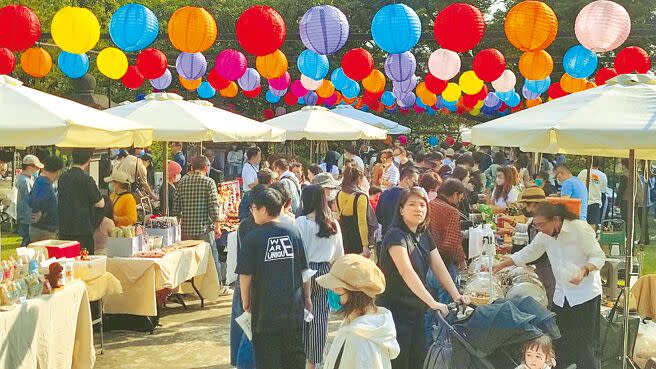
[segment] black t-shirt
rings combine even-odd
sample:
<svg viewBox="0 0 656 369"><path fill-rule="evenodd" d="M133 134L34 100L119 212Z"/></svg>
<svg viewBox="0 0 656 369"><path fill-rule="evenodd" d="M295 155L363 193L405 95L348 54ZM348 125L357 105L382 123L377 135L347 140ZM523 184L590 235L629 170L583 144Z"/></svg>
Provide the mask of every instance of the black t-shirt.
<svg viewBox="0 0 656 369"><path fill-rule="evenodd" d="M282 222L271 222L254 228L245 235L240 246L240 253L237 264L236 273L253 276L251 309L252 315L252 332L263 332L281 330L298 329L302 328L304 315L304 305L302 271L308 268L303 244L299 231L294 225Z"/></svg>
<svg viewBox="0 0 656 369"><path fill-rule="evenodd" d="M399 164L398 168L400 174L404 169L409 168L414 168L415 166L415 165L414 161L410 160L409 160L404 164Z"/></svg>
<svg viewBox="0 0 656 369"><path fill-rule="evenodd" d="M389 248L393 246L403 246L407 251L413 268L425 286L427 273L430 269L430 252L436 248L435 244L426 231L415 234L405 230L400 227L395 225L390 228L384 236L381 253L380 266L386 278L387 286L384 292L379 298L379 305L384 306L400 306L409 309L424 310L426 306L423 301L412 292L401 276L389 253Z"/></svg>
<svg viewBox="0 0 656 369"><path fill-rule="evenodd" d="M68 170L59 178L58 185L59 227L59 232L64 235L91 235L95 231L94 226L94 221L95 213L93 205L101 200L102 196L94 180L82 170L76 166Z"/></svg>
<svg viewBox="0 0 656 369"><path fill-rule="evenodd" d="M382 228L382 234L385 235L387 231L391 226L397 213L398 204L401 196L405 190L400 187L393 187L386 190L380 195L378 204L376 208L376 216Z"/></svg>

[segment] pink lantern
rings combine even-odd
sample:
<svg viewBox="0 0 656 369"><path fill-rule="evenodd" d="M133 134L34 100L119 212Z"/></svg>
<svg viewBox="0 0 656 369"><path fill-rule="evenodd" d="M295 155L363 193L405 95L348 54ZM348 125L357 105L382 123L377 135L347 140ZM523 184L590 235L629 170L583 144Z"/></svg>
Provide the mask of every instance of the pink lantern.
<svg viewBox="0 0 656 369"><path fill-rule="evenodd" d="M294 80L296 81L292 82L290 90L292 94L298 98L300 98L304 96L308 93L308 91L303 85L300 80Z"/></svg>
<svg viewBox="0 0 656 369"><path fill-rule="evenodd" d="M282 107L277 107L275 111L276 116L280 116L286 114L286 108Z"/></svg>
<svg viewBox="0 0 656 369"><path fill-rule="evenodd" d="M513 90L516 84L516 77L514 73L510 70L506 69L498 79L492 82L492 85L497 92L507 92Z"/></svg>
<svg viewBox="0 0 656 369"><path fill-rule="evenodd" d="M227 80L234 81L243 76L247 68L247 59L241 52L231 49L227 49L222 51L217 55L214 68L219 76Z"/></svg>
<svg viewBox="0 0 656 369"><path fill-rule="evenodd" d="M606 0L597 0L585 6L579 13L575 22L575 31L578 41L587 48L595 52L603 52L612 51L624 43L630 34L631 26L631 22L629 14L623 6L612 1Z"/></svg>
<svg viewBox="0 0 656 369"><path fill-rule="evenodd" d="M429 69L431 74L439 79L447 81L456 76L460 72L461 66L461 61L459 55L453 51L445 49L438 49L430 55L428 63Z"/></svg>
<svg viewBox="0 0 656 369"><path fill-rule="evenodd" d="M315 91L320 88L323 84L323 80L314 80L304 75L301 75L300 81L303 87L308 90L311 91Z"/></svg>
<svg viewBox="0 0 656 369"><path fill-rule="evenodd" d="M277 90L284 90L288 88L290 86L291 82L291 78L289 72L285 72L283 75L277 78L273 79L269 79L268 82L270 87Z"/></svg>
<svg viewBox="0 0 656 369"><path fill-rule="evenodd" d="M398 138L400 144L402 145L406 145L408 140L407 136L403 135L400 135Z"/></svg>
<svg viewBox="0 0 656 369"><path fill-rule="evenodd" d="M325 99L324 100L325 105L330 106L332 106L336 104L338 99L338 97L337 93L333 93L332 95Z"/></svg>

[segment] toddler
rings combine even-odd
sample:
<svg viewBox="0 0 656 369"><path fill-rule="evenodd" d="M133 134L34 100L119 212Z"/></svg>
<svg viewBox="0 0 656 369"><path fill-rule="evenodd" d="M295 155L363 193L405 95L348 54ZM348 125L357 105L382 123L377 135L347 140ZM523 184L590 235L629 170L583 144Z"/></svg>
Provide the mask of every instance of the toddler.
<svg viewBox="0 0 656 369"><path fill-rule="evenodd" d="M522 354L523 360L521 365L515 369L550 369L556 366L555 355L551 338L545 335L543 336L528 342L523 345L522 350Z"/></svg>

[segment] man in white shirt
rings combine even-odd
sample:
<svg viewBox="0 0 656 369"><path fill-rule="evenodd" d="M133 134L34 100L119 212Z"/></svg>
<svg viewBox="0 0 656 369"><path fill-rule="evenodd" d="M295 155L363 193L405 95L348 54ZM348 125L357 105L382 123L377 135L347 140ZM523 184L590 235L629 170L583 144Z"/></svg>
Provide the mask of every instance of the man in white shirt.
<svg viewBox="0 0 656 369"><path fill-rule="evenodd" d="M233 179L241 172L242 168L242 164L244 159L244 155L242 151L238 149L237 145L232 145L231 150L227 154L226 161L227 159L227 168L226 179Z"/></svg>
<svg viewBox="0 0 656 369"><path fill-rule="evenodd" d="M262 156L261 155L261 150L256 146L250 148L246 151L247 159L246 163L243 166L241 175L243 183L243 191L246 192L250 190L257 185L257 175L259 171L260 164Z"/></svg>
<svg viewBox="0 0 656 369"><path fill-rule="evenodd" d="M348 147L350 148L347 148L344 155L346 159L350 159L354 160L356 165L362 169L364 172L365 168L364 163L362 159L357 155L357 149L353 147Z"/></svg>
<svg viewBox="0 0 656 369"><path fill-rule="evenodd" d="M602 216L603 198L606 191L608 182L607 177L603 172L598 169L600 160L598 157L593 157L592 163L592 167L589 186L587 210L587 222L592 225L595 230L600 223L601 225ZM578 175L578 179L582 181L585 184L587 180L587 169L583 169Z"/></svg>
<svg viewBox="0 0 656 369"><path fill-rule="evenodd" d="M602 288L599 271L604 265L605 255L596 239L595 231L584 221L576 219L576 215L570 213L565 206L543 203L536 208L533 224L540 232L529 245L502 262L493 267L494 273L513 265L523 266L537 259L545 252L549 257L556 281L556 286L553 301L553 308L562 337L556 343L558 361L566 367L574 363L580 368L601 369L601 361L599 350L600 324L600 307Z"/></svg>
<svg viewBox="0 0 656 369"><path fill-rule="evenodd" d="M388 149L382 151L380 155L381 161L383 165L383 172L381 180L381 187L385 189L397 186L399 184L400 176L400 172L398 168L394 164L393 158L393 154L392 150Z"/></svg>

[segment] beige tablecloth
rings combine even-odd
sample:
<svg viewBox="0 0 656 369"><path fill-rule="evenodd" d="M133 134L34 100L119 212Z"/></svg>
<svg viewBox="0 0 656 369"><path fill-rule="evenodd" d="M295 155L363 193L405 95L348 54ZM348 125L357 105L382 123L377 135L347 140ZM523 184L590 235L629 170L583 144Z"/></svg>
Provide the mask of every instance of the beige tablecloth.
<svg viewBox="0 0 656 369"><path fill-rule="evenodd" d="M105 272L104 274L97 278L91 280L85 281L86 286L89 300L92 301L96 301L104 298L110 295L116 295L122 293L122 287L120 281L116 278L109 272Z"/></svg>
<svg viewBox="0 0 656 369"><path fill-rule="evenodd" d="M107 258L107 271L119 280L122 286L123 294L107 296L103 300L105 314L128 314L144 316L157 316L156 296L155 292L164 288L174 289L179 288L185 292L194 291L184 282L193 278L196 286L207 301L217 301L220 291L220 285L216 268L211 253L209 244L201 241L198 245L170 252L162 258Z"/></svg>
<svg viewBox="0 0 656 369"><path fill-rule="evenodd" d="M0 312L0 368L19 368L32 369L37 368L60 369L88 369L94 367L95 359L89 301L85 285L82 281L77 280L51 295L45 295L27 300L26 304L18 306L8 312Z"/></svg>

